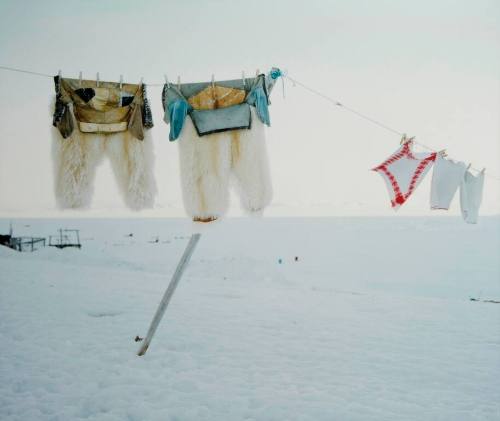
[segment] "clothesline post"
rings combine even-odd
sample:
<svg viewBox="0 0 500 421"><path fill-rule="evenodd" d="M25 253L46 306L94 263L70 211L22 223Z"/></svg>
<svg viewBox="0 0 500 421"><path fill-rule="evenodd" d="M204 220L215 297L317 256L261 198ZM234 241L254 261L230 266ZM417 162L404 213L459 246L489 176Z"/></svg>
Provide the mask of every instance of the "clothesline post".
<svg viewBox="0 0 500 421"><path fill-rule="evenodd" d="M188 264L196 246L202 234L197 233L192 235L180 260L169 284L167 288L150 325L147 335L142 344L137 354L139 356L143 356L147 351L153 337L179 282L182 276L184 271Z"/></svg>

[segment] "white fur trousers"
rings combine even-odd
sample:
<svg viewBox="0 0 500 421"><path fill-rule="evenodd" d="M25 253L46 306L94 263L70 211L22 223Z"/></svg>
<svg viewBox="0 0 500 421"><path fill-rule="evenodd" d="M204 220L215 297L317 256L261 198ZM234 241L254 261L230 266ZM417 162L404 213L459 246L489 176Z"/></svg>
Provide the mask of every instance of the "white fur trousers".
<svg viewBox="0 0 500 421"><path fill-rule="evenodd" d="M84 208L89 206L93 195L95 174L97 167L105 155L109 157L118 186L127 206L135 210L153 206L156 189L153 171L154 158L152 142L147 133L143 141L134 138L128 131L110 134L81 133L76 126L69 139L63 139L57 129L53 128L53 146L56 201L61 208Z"/></svg>
<svg viewBox="0 0 500 421"><path fill-rule="evenodd" d="M270 203L272 198L272 191L265 138L265 129L252 107L252 128L248 130L229 131L207 135L200 138L197 133L190 117L186 118L185 123L178 141L179 148L181 179L183 198L186 211L194 220L206 220L215 219L221 216L226 212L229 202L229 183L232 175L244 209L250 212L259 212Z"/></svg>

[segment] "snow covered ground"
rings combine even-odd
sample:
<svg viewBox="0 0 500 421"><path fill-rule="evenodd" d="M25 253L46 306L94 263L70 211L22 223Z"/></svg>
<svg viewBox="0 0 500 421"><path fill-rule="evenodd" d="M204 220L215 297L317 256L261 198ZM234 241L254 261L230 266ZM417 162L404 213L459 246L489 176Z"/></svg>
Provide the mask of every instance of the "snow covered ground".
<svg viewBox="0 0 500 421"><path fill-rule="evenodd" d="M15 234L52 235L59 228L81 228L82 250L45 248L33 253L19 253L0 246L0 420L12 420L408 420L500 420L500 305L482 300L500 300L500 217L483 217L477 226L466 225L456 217L394 218L229 219L203 229L201 240L145 357L136 357L135 335L144 335L194 226L185 219L46 220L14 220ZM8 231L8 220L0 220L0 234Z"/></svg>

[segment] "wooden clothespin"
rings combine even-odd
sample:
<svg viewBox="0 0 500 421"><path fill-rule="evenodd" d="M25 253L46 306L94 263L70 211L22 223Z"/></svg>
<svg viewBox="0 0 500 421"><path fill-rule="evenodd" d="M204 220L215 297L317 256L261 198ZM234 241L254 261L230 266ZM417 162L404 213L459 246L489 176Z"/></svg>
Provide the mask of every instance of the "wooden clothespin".
<svg viewBox="0 0 500 421"><path fill-rule="evenodd" d="M99 78L99 72L97 72L96 77L96 86L99 87L99 83L100 79Z"/></svg>
<svg viewBox="0 0 500 421"><path fill-rule="evenodd" d="M179 75L177 78L177 87L180 91L181 80L181 78Z"/></svg>
<svg viewBox="0 0 500 421"><path fill-rule="evenodd" d="M58 76L60 80L62 77L62 72L59 68L58 72Z"/></svg>
<svg viewBox="0 0 500 421"><path fill-rule="evenodd" d="M470 163L469 163L466 170L469 170L470 169L472 164Z"/></svg>
<svg viewBox="0 0 500 421"><path fill-rule="evenodd" d="M82 85L82 71L80 71L79 74L79 87L83 86Z"/></svg>
<svg viewBox="0 0 500 421"><path fill-rule="evenodd" d="M122 89L123 79L123 75L120 75L120 79L119 86L121 92Z"/></svg>
<svg viewBox="0 0 500 421"><path fill-rule="evenodd" d="M165 82L167 86L167 88L170 88L170 84L168 78L166 74L164 74Z"/></svg>
<svg viewBox="0 0 500 421"><path fill-rule="evenodd" d="M438 155L442 157L443 158L447 156L446 149L444 149L439 151L438 150Z"/></svg>
<svg viewBox="0 0 500 421"><path fill-rule="evenodd" d="M415 136L408 138L406 133L404 133L400 142L400 146L401 145L414 141L415 137Z"/></svg>
<svg viewBox="0 0 500 421"><path fill-rule="evenodd" d="M140 82L140 86L144 85L143 84L143 77L141 77Z"/></svg>
<svg viewBox="0 0 500 421"><path fill-rule="evenodd" d="M246 86L245 73L243 69L242 73L242 77L243 87L245 90Z"/></svg>
<svg viewBox="0 0 500 421"><path fill-rule="evenodd" d="M213 73L211 77L212 97L215 103L215 108L218 108L217 98L217 94L215 88L215 77Z"/></svg>
<svg viewBox="0 0 500 421"><path fill-rule="evenodd" d="M481 174L484 174L486 169L486 167L485 167L481 170Z"/></svg>

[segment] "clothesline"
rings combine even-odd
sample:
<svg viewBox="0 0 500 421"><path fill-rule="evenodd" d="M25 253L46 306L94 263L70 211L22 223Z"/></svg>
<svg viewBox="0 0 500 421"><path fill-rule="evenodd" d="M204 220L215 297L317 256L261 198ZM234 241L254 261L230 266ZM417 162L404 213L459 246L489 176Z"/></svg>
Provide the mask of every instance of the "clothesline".
<svg viewBox="0 0 500 421"><path fill-rule="evenodd" d="M329 97L314 89L309 87L295 79L292 78L285 74L284 77L289 79L293 85L298 85L314 94L318 95L337 106L341 107L346 110L358 116L359 117L371 122L386 130L396 134L402 137L407 135L406 134L388 126L385 124L355 110L334 99ZM435 152L434 149L420 142L413 140L413 143L417 144L427 150Z"/></svg>
<svg viewBox="0 0 500 421"><path fill-rule="evenodd" d="M40 76L47 77L51 78L54 75L51 75L43 73L31 71L10 67L4 66L0 66L0 69L10 71L24 73Z"/></svg>
<svg viewBox="0 0 500 421"><path fill-rule="evenodd" d="M356 110L345 105L341 102L318 91L291 77L287 74L282 74L281 76L291 81L293 86L299 86L313 94L318 96L326 100L336 106L340 107L349 112L386 130L402 137L407 135L406 134L383 123ZM6 66L0 66L1 70L30 74L37 76L52 78L54 75ZM436 149L430 147L418 141L413 140L414 143L430 151L436 152ZM488 171L483 174L493 179L500 181L500 177L489 173ZM164 86L164 81L159 83L147 83L148 86ZM471 168L479 173L482 170L471 166Z"/></svg>
<svg viewBox="0 0 500 421"><path fill-rule="evenodd" d="M297 85L314 94L323 98L336 106L340 107L363 119L364 119L386 130L398 135L402 137L407 135L406 134L387 125L364 114L345 105L339 101L326 95L325 95L318 91L287 75L284 75L282 76L290 80L294 86ZM413 139L413 143L417 144L425 149L433 152L437 152L437 150ZM485 172L485 176L495 179L500 181L500 177L494 175L489 173ZM470 168L480 173L483 170L473 167Z"/></svg>

